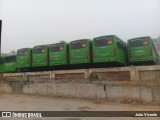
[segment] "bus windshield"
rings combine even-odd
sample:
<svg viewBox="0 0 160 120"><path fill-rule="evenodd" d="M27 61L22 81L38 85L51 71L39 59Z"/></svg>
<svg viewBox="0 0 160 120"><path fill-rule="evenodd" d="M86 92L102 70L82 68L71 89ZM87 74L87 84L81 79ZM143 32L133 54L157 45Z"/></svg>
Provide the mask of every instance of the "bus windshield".
<svg viewBox="0 0 160 120"><path fill-rule="evenodd" d="M86 44L86 40L77 40L79 41L75 41L71 42L71 49L75 49L86 48L87 42Z"/></svg>
<svg viewBox="0 0 160 120"><path fill-rule="evenodd" d="M28 54L28 53L27 49L20 49L22 50L18 50L17 55L19 56L23 56Z"/></svg>
<svg viewBox="0 0 160 120"><path fill-rule="evenodd" d="M36 54L40 54L45 52L45 47L43 46L38 46L33 48L33 53Z"/></svg>
<svg viewBox="0 0 160 120"><path fill-rule="evenodd" d="M148 39L144 38L140 38L142 39L134 39L129 41L129 46L134 47L138 47L148 45L149 43Z"/></svg>
<svg viewBox="0 0 160 120"><path fill-rule="evenodd" d="M51 53L52 52L56 52L64 50L64 43L57 43L59 44L54 44L50 46Z"/></svg>
<svg viewBox="0 0 160 120"><path fill-rule="evenodd" d="M103 37L94 39L94 45L97 46L104 46L113 44L113 39L112 41L113 37L109 36L105 37Z"/></svg>

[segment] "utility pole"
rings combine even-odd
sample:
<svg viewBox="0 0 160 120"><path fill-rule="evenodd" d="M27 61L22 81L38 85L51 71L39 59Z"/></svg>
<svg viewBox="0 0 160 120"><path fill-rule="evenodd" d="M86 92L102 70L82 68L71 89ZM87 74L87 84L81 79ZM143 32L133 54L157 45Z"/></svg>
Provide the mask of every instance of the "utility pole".
<svg viewBox="0 0 160 120"><path fill-rule="evenodd" d="M2 20L0 20L0 59L1 57L1 38L2 26Z"/></svg>
<svg viewBox="0 0 160 120"><path fill-rule="evenodd" d="M2 26L2 20L0 20L0 64L2 64L1 55L1 38ZM1 68L0 66L0 70L1 72Z"/></svg>

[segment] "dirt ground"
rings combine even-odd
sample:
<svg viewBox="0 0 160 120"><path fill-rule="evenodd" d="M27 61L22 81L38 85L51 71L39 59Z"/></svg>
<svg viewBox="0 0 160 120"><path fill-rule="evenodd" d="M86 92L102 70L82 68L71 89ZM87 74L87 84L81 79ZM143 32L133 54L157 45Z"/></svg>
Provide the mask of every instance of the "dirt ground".
<svg viewBox="0 0 160 120"><path fill-rule="evenodd" d="M107 102L102 100L86 100L61 98L47 97L38 96L22 95L4 94L0 94L0 111L160 111L160 106L156 105L136 104L123 104L111 102ZM65 117L59 117L53 118L49 117L51 118L0 118L0 120L23 120L21 119L28 120L75 120L122 120L160 120L160 117L145 117L141 118L127 117L118 117L120 118L112 117L99 117L101 118L96 117L92 118L93 117L76 117L78 118L73 117L69 117L63 118Z"/></svg>

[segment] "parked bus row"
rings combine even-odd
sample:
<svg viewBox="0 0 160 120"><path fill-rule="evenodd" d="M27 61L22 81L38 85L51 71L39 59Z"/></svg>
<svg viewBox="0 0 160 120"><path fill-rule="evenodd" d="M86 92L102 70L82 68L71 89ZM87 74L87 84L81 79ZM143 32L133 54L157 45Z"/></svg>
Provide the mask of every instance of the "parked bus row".
<svg viewBox="0 0 160 120"><path fill-rule="evenodd" d="M123 66L132 65L149 65L147 64L154 65L159 64L159 56L155 48L152 40L151 37L147 36L130 39L126 43L118 37L115 35L106 35L108 36L103 36L97 37L92 40L88 39L83 39L72 41L69 44L63 41L63 42L45 45L39 45L35 46L32 48L24 48L17 50L17 54L15 55L6 55L8 54L1 55L0 64L0 71L3 72L31 71L35 68L44 70L47 68L52 69L62 65L62 69L67 67L74 68L74 66L77 66L77 68L82 67L96 67L94 66L99 65L102 67L106 66L104 67L115 65L119 66L119 65Z"/></svg>

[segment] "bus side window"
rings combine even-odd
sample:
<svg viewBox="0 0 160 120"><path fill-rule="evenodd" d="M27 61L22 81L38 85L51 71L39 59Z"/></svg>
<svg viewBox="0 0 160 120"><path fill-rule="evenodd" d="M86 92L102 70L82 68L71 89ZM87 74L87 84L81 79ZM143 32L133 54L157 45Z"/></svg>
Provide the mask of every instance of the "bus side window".
<svg viewBox="0 0 160 120"><path fill-rule="evenodd" d="M11 56L13 57L10 57L10 62L15 62L16 61L16 57L15 56Z"/></svg>
<svg viewBox="0 0 160 120"><path fill-rule="evenodd" d="M121 43L119 38L116 37L117 41L117 44L118 48L123 49L121 47Z"/></svg>
<svg viewBox="0 0 160 120"><path fill-rule="evenodd" d="M120 46L120 42L118 40L117 45L120 49L121 47Z"/></svg>
<svg viewBox="0 0 160 120"><path fill-rule="evenodd" d="M117 45L120 49L125 50L126 50L126 45L119 40L117 43Z"/></svg>
<svg viewBox="0 0 160 120"><path fill-rule="evenodd" d="M119 40L117 43L117 45L121 50L122 48L122 44Z"/></svg>

